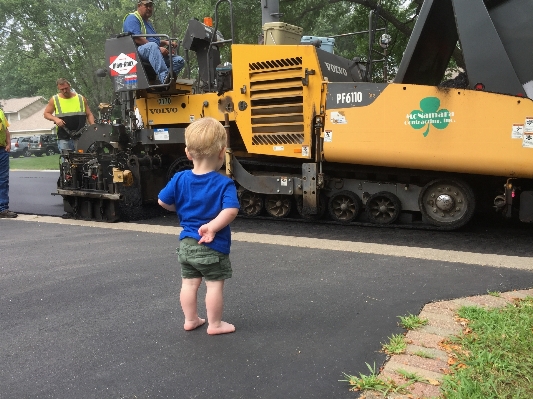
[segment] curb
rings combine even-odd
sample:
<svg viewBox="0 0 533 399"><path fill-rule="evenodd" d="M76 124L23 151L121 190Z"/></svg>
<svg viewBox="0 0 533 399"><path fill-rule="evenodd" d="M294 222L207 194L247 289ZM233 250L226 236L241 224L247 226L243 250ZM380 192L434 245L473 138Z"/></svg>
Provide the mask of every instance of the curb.
<svg viewBox="0 0 533 399"><path fill-rule="evenodd" d="M408 344L404 354L390 356L381 369L379 376L387 379L391 379L400 386L408 382L397 371L402 370L416 374L426 379L429 383L416 382L405 389L410 392L407 394L390 394L386 396L376 391L365 391L361 394L360 399L432 399L439 398L441 394L440 387L444 375L450 372L449 364L453 364L453 360L443 348L442 343L445 339L458 334L462 331L464 326L456 318L456 311L463 306L477 306L487 309L503 307L511 303L516 299L523 299L527 297L533 297L533 289L501 293L499 297L488 295L475 296L445 301L429 303L422 308L419 316L428 320L428 324L421 328L407 332L406 337ZM433 358L422 357L416 354L422 352Z"/></svg>

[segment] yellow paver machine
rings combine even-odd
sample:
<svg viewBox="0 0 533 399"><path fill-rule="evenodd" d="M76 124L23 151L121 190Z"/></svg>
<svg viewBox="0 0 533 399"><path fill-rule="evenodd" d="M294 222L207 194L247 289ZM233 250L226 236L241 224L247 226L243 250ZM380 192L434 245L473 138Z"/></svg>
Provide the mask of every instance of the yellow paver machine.
<svg viewBox="0 0 533 399"><path fill-rule="evenodd" d="M66 154L57 192L64 197L65 210L81 218L110 221L131 217L133 210L156 200L158 192L175 173L192 166L184 155L184 129L194 120L208 116L216 118L227 128L228 143L225 172L237 184L242 215L316 219L325 218L341 223L404 224L450 230L465 226L476 212L495 209L505 217L533 222L533 34L529 18L533 13L533 0L425 0L393 82L381 74L381 82L372 82L374 57L346 59L334 53L333 38L302 37L302 28L280 22L278 1L263 2L263 38L259 44L233 44L233 17L230 0L220 0L216 6L214 27L191 19L180 49L198 65L196 79L174 77L167 86L157 81L150 66L140 61L132 35L120 35L106 42L107 73L113 81L116 97L112 105L102 105L103 118L87 128L79 142L85 152ZM381 17L373 10L368 31L371 46L386 49L391 40ZM455 81L442 83L453 52L460 49L466 68ZM228 40L218 30L218 5L229 6L232 31ZM221 61L221 46L230 46L230 60ZM120 118L112 118L113 109L121 109Z"/></svg>

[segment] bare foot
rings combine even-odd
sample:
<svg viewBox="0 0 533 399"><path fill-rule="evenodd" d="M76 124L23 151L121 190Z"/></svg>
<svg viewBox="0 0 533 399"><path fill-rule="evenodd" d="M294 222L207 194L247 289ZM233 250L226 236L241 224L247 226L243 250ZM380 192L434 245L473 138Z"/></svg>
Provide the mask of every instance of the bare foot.
<svg viewBox="0 0 533 399"><path fill-rule="evenodd" d="M207 333L210 335L213 335L230 333L234 332L236 330L234 325L231 324L223 321L221 321L219 326L215 327L210 324L207 329Z"/></svg>
<svg viewBox="0 0 533 399"><path fill-rule="evenodd" d="M205 323L205 319L198 317L197 320L193 321L188 321L186 320L184 324L184 329L188 331L193 330L197 328Z"/></svg>

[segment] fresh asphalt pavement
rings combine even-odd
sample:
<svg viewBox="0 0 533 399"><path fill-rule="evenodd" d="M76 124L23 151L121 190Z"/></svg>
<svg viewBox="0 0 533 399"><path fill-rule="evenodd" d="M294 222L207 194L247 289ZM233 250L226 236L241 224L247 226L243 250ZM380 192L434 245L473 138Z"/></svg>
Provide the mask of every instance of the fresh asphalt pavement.
<svg viewBox="0 0 533 399"><path fill-rule="evenodd" d="M10 209L15 212L36 214L41 215L47 215L60 216L64 213L62 197L50 194L55 191L57 186L57 180L59 176L59 171L43 171L39 172L33 171L10 171Z"/></svg>
<svg viewBox="0 0 533 399"><path fill-rule="evenodd" d="M386 356L378 350L391 334L401 333L397 315L416 314L428 302L499 291L533 287L533 271L513 269L516 254L527 263L532 254L533 229L525 227L495 229L482 223L458 233L275 222L241 219L234 222L232 253L234 276L226 282L224 319L236 325L235 334L208 337L205 326L191 332L184 331L179 301L180 276L175 251L178 242L174 233L144 231L142 227L176 228L176 218L168 215L141 223L88 226L40 221L39 217L28 220L0 220L0 253L0 317L2 332L0 343L0 398L356 398L343 380L343 374L369 373L366 363L379 369ZM343 250L356 243L392 246L388 254ZM458 251L464 261L452 262L442 259L428 259L423 253L438 248L444 254ZM471 265L472 253L485 254L488 264L502 261L505 267ZM19 205L16 179L12 179L12 209ZM204 310L205 287L201 289L199 309ZM328 250L328 243L341 243Z"/></svg>

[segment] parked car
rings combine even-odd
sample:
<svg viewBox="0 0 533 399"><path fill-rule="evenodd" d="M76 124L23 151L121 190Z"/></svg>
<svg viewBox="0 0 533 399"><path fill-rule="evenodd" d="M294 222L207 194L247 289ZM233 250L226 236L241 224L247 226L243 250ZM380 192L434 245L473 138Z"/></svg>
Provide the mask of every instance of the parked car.
<svg viewBox="0 0 533 399"><path fill-rule="evenodd" d="M27 157L31 157L31 153L28 149L29 142L31 141L32 137L20 137L18 138L12 138L11 141L11 149L10 154L13 158L17 158L21 156Z"/></svg>
<svg viewBox="0 0 533 399"><path fill-rule="evenodd" d="M40 157L44 154L51 156L59 153L57 142L57 135L45 134L47 135L34 136L30 142L28 148L30 153Z"/></svg>

